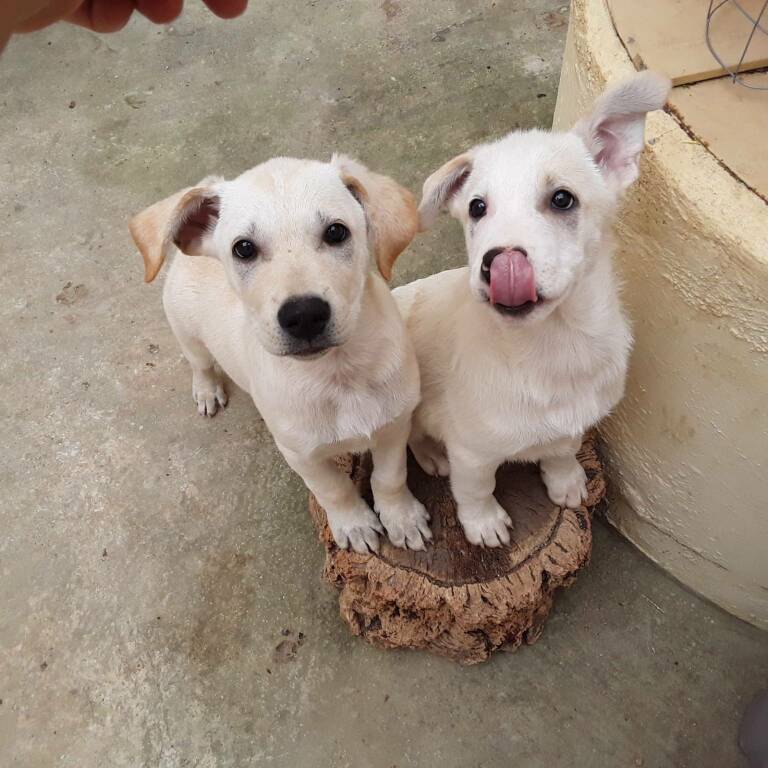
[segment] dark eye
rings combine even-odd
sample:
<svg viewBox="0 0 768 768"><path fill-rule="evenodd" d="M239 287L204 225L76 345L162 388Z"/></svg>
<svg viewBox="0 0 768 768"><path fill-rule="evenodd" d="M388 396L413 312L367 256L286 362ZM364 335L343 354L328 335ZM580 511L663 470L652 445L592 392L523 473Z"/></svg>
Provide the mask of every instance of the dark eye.
<svg viewBox="0 0 768 768"><path fill-rule="evenodd" d="M573 194L566 190L560 189L553 194L551 201L551 206L557 210L567 210L573 207L577 201Z"/></svg>
<svg viewBox="0 0 768 768"><path fill-rule="evenodd" d="M324 232L323 236L323 240L326 244L333 245L338 245L345 241L349 236L349 229L339 221L328 226Z"/></svg>
<svg viewBox="0 0 768 768"><path fill-rule="evenodd" d="M245 261L253 259L257 256L258 250L255 244L250 240L246 239L242 239L235 242L232 248L233 255L238 259Z"/></svg>
<svg viewBox="0 0 768 768"><path fill-rule="evenodd" d="M479 198L473 198L469 204L469 213L470 217L476 220L480 219L486 215L487 209L486 202Z"/></svg>

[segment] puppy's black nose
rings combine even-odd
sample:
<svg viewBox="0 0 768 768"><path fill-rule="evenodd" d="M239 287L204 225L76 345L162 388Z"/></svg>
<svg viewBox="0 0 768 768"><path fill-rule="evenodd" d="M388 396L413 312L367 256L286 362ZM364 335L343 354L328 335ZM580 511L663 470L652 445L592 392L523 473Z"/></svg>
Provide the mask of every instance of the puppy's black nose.
<svg viewBox="0 0 768 768"><path fill-rule="evenodd" d="M318 296L301 296L291 298L284 302L278 311L277 318L280 326L294 338L305 341L310 341L323 333L331 316L331 309L329 303Z"/></svg>

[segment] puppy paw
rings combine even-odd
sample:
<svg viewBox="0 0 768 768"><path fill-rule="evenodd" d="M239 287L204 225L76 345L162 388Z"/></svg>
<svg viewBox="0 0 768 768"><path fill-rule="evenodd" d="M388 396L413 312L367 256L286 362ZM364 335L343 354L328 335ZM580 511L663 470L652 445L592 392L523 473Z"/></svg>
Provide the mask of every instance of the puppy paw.
<svg viewBox="0 0 768 768"><path fill-rule="evenodd" d="M212 368L206 371L193 371L192 393L199 415L214 417L219 407L226 407L228 400L223 384L223 378L219 372Z"/></svg>
<svg viewBox="0 0 768 768"><path fill-rule="evenodd" d="M587 479L584 470L579 462L574 457L572 462L569 462L565 465L560 464L555 468L548 467L546 463L542 461L541 472L543 481L547 489L548 494L553 503L561 507L572 508L579 508L587 498Z"/></svg>
<svg viewBox="0 0 768 768"><path fill-rule="evenodd" d="M359 553L366 554L379 551L379 541L378 534L383 534L384 530L378 518L361 499L360 505L349 511L336 511L327 513L328 523L336 543L342 550L350 548Z"/></svg>
<svg viewBox="0 0 768 768"><path fill-rule="evenodd" d="M449 476L450 470L449 460L444 445L437 441L427 437L410 443L409 446L417 462L427 475L445 477Z"/></svg>
<svg viewBox="0 0 768 768"><path fill-rule="evenodd" d="M424 506L407 490L395 503L376 504L376 509L392 544L398 547L416 550L425 550L427 542L432 541L432 534L429 525L429 515Z"/></svg>
<svg viewBox="0 0 768 768"><path fill-rule="evenodd" d="M498 547L510 543L510 534L508 529L513 526L511 520L506 512L492 496L487 501L478 506L471 507L463 505L458 508L458 516L468 541L473 544L486 547Z"/></svg>

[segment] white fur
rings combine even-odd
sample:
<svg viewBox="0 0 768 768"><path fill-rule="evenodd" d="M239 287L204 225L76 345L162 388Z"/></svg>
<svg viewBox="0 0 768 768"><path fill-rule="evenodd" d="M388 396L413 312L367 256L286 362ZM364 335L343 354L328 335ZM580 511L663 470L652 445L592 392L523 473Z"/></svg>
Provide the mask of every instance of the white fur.
<svg viewBox="0 0 768 768"><path fill-rule="evenodd" d="M496 469L506 460L539 461L548 493L557 505L578 506L586 499L586 478L576 456L583 434L614 407L623 394L631 334L621 306L613 270L610 227L621 191L636 178L646 111L662 107L670 84L658 76L645 72L601 97L594 113L569 133L517 132L456 157L427 179L420 211L424 227L445 207L464 225L469 267L440 273L397 289L394 293L415 346L421 374L423 400L414 414L410 446L424 470L436 474L449 473L461 523L470 542L491 546L509 542L509 517L493 496ZM481 277L482 256L491 248L524 248L535 271L537 289L543 300L526 316L503 315L488 303L488 288ZM556 189L568 189L579 201L573 211L555 211L548 205ZM473 222L468 215L469 202L478 196L487 203L487 216Z"/></svg>
<svg viewBox="0 0 768 768"><path fill-rule="evenodd" d="M222 377L215 363L240 387L250 394L288 464L299 473L325 510L337 545L361 551L376 550L383 523L393 544L421 549L430 538L427 513L406 487L405 454L411 414L419 399L419 373L413 349L386 283L376 271L375 249L386 245L387 232L376 232L379 242L371 245L369 217L381 223L382 209L400 211L399 220L412 213L415 232L416 210L400 209L411 197L393 183L342 157L326 164L281 158L256 167L232 181L211 178L148 209L133 220L130 228L146 260L148 280L155 276L172 241L188 252L176 254L164 285L163 299L167 317L193 372L193 395L200 413L212 415L226 403ZM295 356L295 344L277 322L277 311L286 299L310 293L325 298L332 308L327 350L308 359ZM374 457L372 484L379 519L359 495L351 480L334 465L334 456L370 449ZM352 233L343 248L322 243L324 222L342 221ZM259 245L259 257L245 265L232 256L232 244L246 235ZM183 234L191 217L203 210L205 230ZM365 208L347 189L353 182L372 198ZM376 186L397 191L391 198L376 200ZM352 181L344 176L350 167L357 177Z"/></svg>

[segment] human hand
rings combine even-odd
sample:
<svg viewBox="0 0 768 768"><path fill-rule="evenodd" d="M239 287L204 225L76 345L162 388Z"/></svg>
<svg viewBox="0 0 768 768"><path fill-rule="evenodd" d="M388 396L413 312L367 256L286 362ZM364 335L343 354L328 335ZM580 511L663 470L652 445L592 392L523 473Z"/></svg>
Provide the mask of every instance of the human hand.
<svg viewBox="0 0 768 768"><path fill-rule="evenodd" d="M162 24L172 22L181 12L184 0L0 0L0 50L12 33L36 31L58 21L65 20L88 28L96 32L115 32L124 27L135 10L155 23ZM223 18L234 18L245 10L248 0L203 0L212 12Z"/></svg>
<svg viewBox="0 0 768 768"><path fill-rule="evenodd" d="M151 21L158 24L168 24L179 16L183 7L183 0L80 0L77 9L64 18L69 21L99 32L110 32L118 30L125 25L135 9ZM233 18L241 14L247 6L247 0L203 0L211 11L222 18Z"/></svg>

